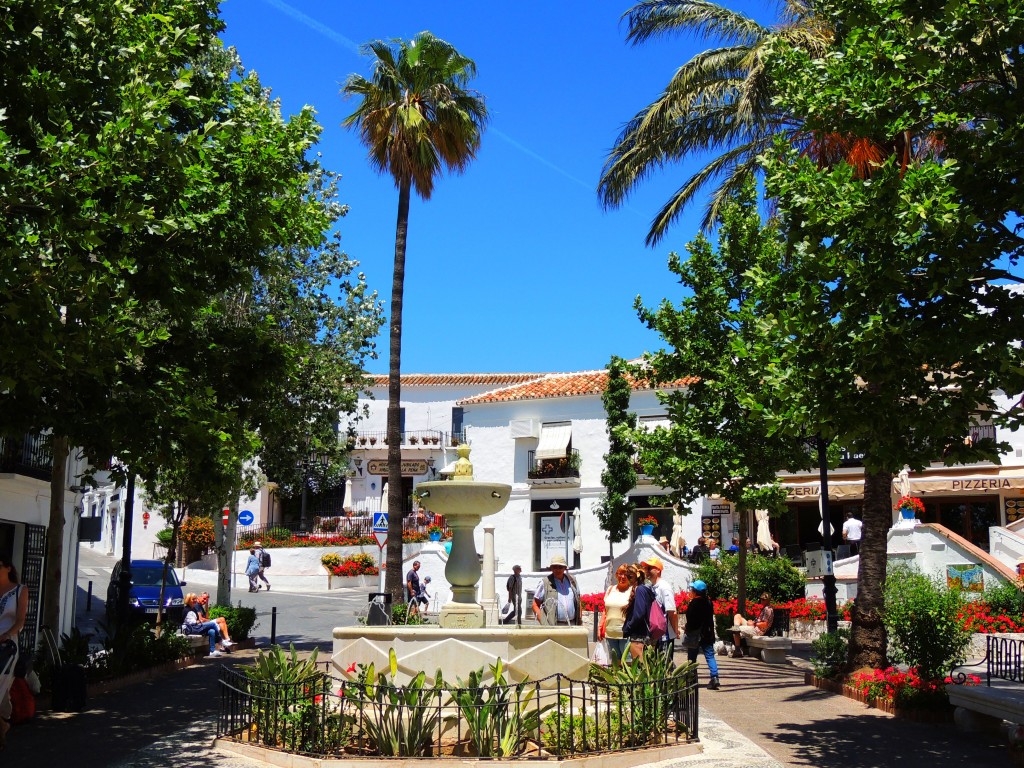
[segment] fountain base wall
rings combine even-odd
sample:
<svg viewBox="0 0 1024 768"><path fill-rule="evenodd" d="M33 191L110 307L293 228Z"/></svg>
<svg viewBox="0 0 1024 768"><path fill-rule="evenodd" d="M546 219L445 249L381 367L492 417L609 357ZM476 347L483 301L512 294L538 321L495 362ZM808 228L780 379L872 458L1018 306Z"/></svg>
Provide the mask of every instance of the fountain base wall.
<svg viewBox="0 0 1024 768"><path fill-rule="evenodd" d="M536 681L558 672L576 679L586 679L589 670L588 635L583 627L556 627L548 626L465 628L454 632L441 626L370 626L338 627L333 630L332 664L336 676L353 664L374 664L377 671L388 669L390 648L395 649L399 669L398 682L405 682L423 670L430 676L440 668L446 681L455 682L456 678L467 679L471 671L489 667L501 657L508 677L517 683L527 677Z"/></svg>

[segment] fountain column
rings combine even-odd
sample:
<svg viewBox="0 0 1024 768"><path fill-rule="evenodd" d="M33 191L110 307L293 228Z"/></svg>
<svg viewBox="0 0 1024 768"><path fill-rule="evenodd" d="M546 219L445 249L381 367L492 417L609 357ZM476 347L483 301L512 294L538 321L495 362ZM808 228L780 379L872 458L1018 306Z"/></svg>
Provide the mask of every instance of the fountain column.
<svg viewBox="0 0 1024 768"><path fill-rule="evenodd" d="M494 535L495 525L484 525L484 545L482 569L481 604L486 616L496 617L498 604L495 591L495 546Z"/></svg>

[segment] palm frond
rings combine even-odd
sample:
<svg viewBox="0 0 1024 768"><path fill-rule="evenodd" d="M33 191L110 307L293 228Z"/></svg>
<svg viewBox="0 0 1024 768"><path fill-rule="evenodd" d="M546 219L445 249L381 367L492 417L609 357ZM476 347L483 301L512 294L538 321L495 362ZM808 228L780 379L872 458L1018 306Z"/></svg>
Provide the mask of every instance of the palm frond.
<svg viewBox="0 0 1024 768"><path fill-rule="evenodd" d="M673 34L691 34L699 38L717 37L743 44L752 45L770 31L743 14L706 0L645 0L626 11L623 17L628 23L627 42L637 45L656 37Z"/></svg>

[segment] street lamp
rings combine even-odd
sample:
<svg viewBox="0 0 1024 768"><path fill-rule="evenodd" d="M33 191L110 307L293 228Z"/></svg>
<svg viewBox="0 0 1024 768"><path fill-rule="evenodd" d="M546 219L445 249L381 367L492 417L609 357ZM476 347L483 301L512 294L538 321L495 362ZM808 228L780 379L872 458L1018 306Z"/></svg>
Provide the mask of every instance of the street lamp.
<svg viewBox="0 0 1024 768"><path fill-rule="evenodd" d="M297 463L297 467L302 470L302 487L299 531L308 533L307 508L307 496L308 484L312 470L322 471L328 465L329 461L327 457L318 455L315 451L310 451L308 455L304 457Z"/></svg>

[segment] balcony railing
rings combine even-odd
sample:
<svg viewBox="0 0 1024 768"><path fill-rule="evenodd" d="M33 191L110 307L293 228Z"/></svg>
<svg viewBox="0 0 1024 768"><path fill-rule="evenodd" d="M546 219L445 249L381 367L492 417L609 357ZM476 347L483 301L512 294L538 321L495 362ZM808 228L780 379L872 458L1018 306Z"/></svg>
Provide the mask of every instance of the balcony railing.
<svg viewBox="0 0 1024 768"><path fill-rule="evenodd" d="M571 449L566 457L551 459L535 459L535 451L528 451L528 464L530 468L528 474L528 479L573 478L580 478L580 459L579 450Z"/></svg>
<svg viewBox="0 0 1024 768"><path fill-rule="evenodd" d="M424 448L428 449L457 446L464 440L464 434L460 432L456 433L437 430L408 430L401 433L401 443L403 447ZM387 431L364 431L357 433L350 444L353 450L379 448L387 445Z"/></svg>
<svg viewBox="0 0 1024 768"><path fill-rule="evenodd" d="M0 473L12 473L47 481L51 480L53 463L52 454L45 437L38 435L25 435L21 437L0 437Z"/></svg>

